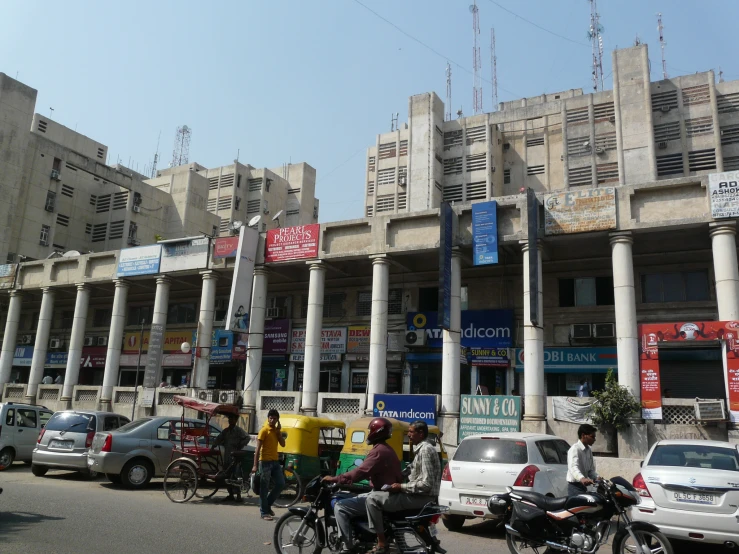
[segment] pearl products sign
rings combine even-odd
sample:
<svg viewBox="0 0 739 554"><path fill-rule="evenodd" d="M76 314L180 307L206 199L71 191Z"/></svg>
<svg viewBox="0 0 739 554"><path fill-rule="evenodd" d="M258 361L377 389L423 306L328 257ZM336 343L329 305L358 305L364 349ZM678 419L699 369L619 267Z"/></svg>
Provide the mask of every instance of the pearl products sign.
<svg viewBox="0 0 739 554"><path fill-rule="evenodd" d="M718 173L708 175L711 210L711 214L714 219L729 218L739 217L739 171L734 171L730 172Z"/></svg>
<svg viewBox="0 0 739 554"><path fill-rule="evenodd" d="M240 229L238 250L232 283L231 294L226 318L225 329L243 333L247 332L252 288L254 267L259 237L259 231L250 227L242 226Z"/></svg>
<svg viewBox="0 0 739 554"><path fill-rule="evenodd" d="M318 245L320 228L319 224L306 225L272 229L267 232L265 247L265 263L309 258L314 258L318 256Z"/></svg>

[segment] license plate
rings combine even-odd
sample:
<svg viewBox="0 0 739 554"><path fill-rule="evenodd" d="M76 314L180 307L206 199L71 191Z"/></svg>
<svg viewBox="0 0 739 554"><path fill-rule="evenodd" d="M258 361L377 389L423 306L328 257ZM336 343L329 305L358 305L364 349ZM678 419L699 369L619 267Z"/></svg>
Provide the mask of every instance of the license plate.
<svg viewBox="0 0 739 554"><path fill-rule="evenodd" d="M466 496L461 497L462 504L474 506L486 506L488 498L486 497Z"/></svg>
<svg viewBox="0 0 739 554"><path fill-rule="evenodd" d="M428 529L429 527L429 532L432 537L436 537L438 533L438 531L435 524L429 524Z"/></svg>
<svg viewBox="0 0 739 554"><path fill-rule="evenodd" d="M709 494L682 492L673 492L673 500L678 502L707 505L715 505L719 502L717 496Z"/></svg>
<svg viewBox="0 0 739 554"><path fill-rule="evenodd" d="M67 441L62 441L52 440L49 445L50 448L53 448L65 450L72 450L73 448L73 442Z"/></svg>

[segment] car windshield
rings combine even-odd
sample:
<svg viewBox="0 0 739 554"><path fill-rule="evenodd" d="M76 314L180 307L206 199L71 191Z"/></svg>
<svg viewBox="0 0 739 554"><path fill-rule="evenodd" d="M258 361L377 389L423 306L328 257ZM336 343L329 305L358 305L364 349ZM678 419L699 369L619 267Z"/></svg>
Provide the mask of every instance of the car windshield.
<svg viewBox="0 0 739 554"><path fill-rule="evenodd" d="M527 446L525 441L505 439L471 438L462 441L453 457L453 461L469 462L519 464L524 464L528 462Z"/></svg>
<svg viewBox="0 0 739 554"><path fill-rule="evenodd" d="M733 471L739 471L739 457L736 449L705 445L674 444L670 445L660 445L655 448L647 463L648 466L660 466L715 469Z"/></svg>
<svg viewBox="0 0 739 554"><path fill-rule="evenodd" d="M115 431L119 432L129 432L138 428L144 425L150 421L150 418L142 418L144 419L139 419L131 422L122 426Z"/></svg>
<svg viewBox="0 0 739 554"><path fill-rule="evenodd" d="M46 431L77 432L83 432L89 429L94 430L96 421L94 415L69 412L57 412L51 417L46 426Z"/></svg>

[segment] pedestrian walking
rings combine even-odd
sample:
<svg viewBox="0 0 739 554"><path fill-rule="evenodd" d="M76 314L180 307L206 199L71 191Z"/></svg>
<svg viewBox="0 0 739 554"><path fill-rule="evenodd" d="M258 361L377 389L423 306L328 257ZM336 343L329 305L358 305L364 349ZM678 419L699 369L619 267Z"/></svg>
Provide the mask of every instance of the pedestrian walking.
<svg viewBox="0 0 739 554"><path fill-rule="evenodd" d="M267 421L258 434L252 473L256 473L259 469L260 477L260 513L263 520L272 521L275 515L272 510L272 506L284 487L285 483L283 469L278 459L278 445L285 448L285 440L282 435L279 412L275 409L270 409Z"/></svg>

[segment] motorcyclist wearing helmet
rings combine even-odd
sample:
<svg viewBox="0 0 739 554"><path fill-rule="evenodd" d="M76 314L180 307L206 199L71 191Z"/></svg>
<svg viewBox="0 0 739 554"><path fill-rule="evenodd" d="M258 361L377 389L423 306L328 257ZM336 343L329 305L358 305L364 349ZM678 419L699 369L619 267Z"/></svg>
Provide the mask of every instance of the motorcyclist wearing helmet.
<svg viewBox="0 0 739 554"><path fill-rule="evenodd" d="M366 439L367 443L373 446L361 465L351 471L335 477L328 476L324 477L324 481L346 485L368 479L374 490L380 491L383 486L400 483L402 479L401 466L397 454L386 442L392 434L392 423L384 418L374 418L368 426L369 432ZM352 519L367 518L366 503L367 494L337 502L335 509L335 516L344 544L341 553L353 552L353 542Z"/></svg>

